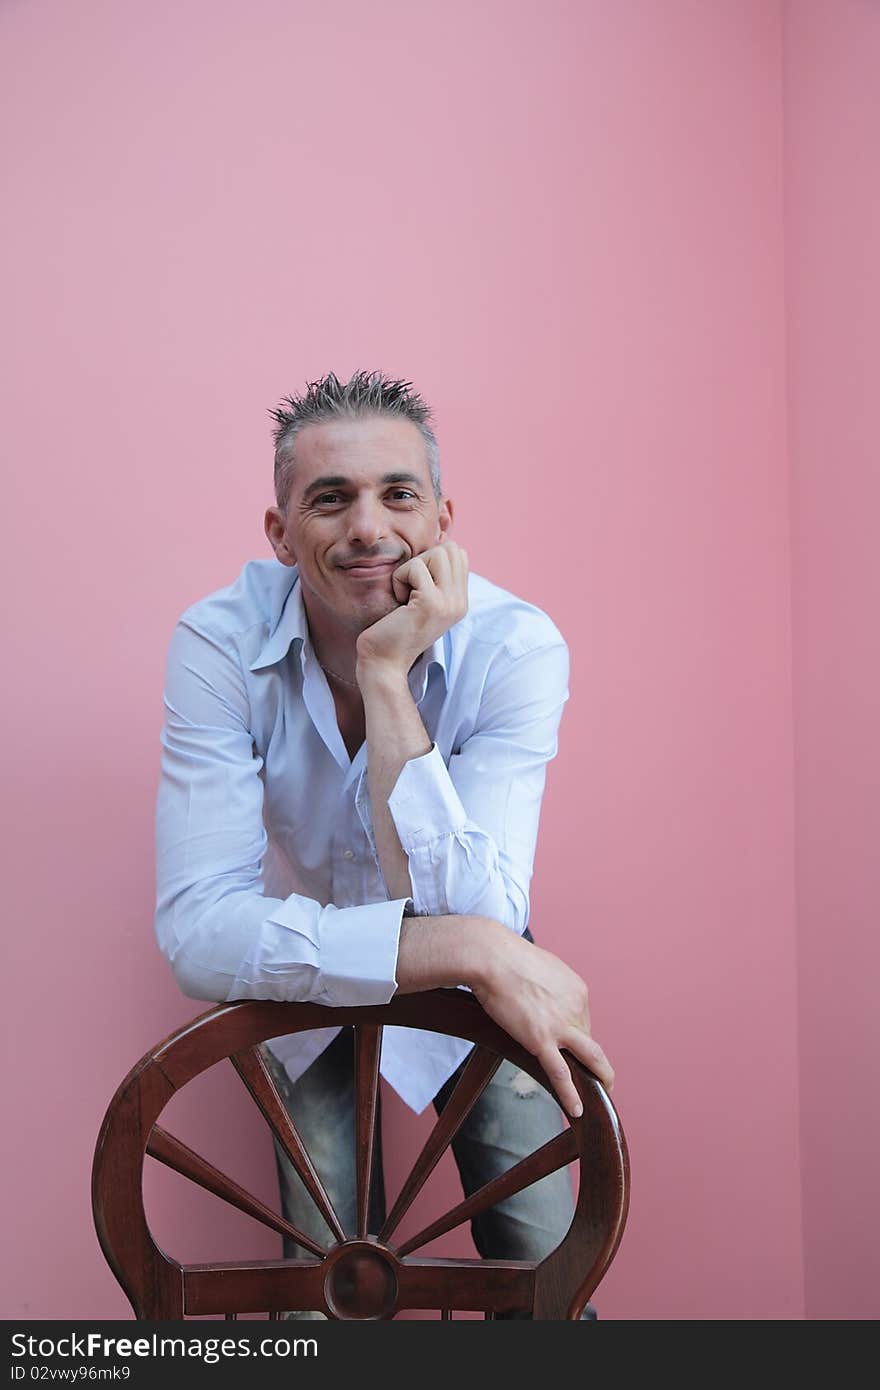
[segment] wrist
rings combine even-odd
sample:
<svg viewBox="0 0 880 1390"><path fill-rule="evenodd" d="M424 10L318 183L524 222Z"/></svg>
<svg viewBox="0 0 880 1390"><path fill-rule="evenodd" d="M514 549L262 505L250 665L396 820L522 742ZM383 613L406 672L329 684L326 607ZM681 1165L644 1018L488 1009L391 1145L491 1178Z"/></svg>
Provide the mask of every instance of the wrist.
<svg viewBox="0 0 880 1390"><path fill-rule="evenodd" d="M372 656L358 652L356 660L355 677L362 692L367 688L394 693L405 690L409 692L408 679L409 665L405 664L405 659Z"/></svg>
<svg viewBox="0 0 880 1390"><path fill-rule="evenodd" d="M458 983L467 985L474 993L493 988L496 984L511 934L502 924L490 918L473 915L451 915L433 920L443 923L445 927L441 949L444 956L449 960Z"/></svg>
<svg viewBox="0 0 880 1390"><path fill-rule="evenodd" d="M475 993L494 990L505 969L504 964L511 942L517 938L510 930L494 919L483 917L469 918L469 931L467 943L468 957L466 962L468 977L466 982Z"/></svg>

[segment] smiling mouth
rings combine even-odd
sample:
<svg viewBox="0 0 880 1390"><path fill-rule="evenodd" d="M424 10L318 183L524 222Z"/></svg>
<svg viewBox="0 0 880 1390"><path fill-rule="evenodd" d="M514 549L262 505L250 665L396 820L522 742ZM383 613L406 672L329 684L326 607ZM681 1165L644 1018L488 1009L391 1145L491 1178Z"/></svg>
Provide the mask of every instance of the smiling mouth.
<svg viewBox="0 0 880 1390"><path fill-rule="evenodd" d="M366 562L353 565L347 565L339 567L346 573L356 578L378 578L387 575L401 563L397 559L380 561Z"/></svg>

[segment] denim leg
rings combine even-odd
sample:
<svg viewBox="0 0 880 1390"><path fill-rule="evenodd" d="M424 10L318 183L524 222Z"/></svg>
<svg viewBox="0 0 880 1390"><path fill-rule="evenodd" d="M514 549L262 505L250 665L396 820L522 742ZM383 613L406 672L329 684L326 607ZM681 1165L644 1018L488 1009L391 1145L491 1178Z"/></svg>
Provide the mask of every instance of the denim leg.
<svg viewBox="0 0 880 1390"><path fill-rule="evenodd" d="M565 1123L557 1102L526 1073L504 1060L463 1124L452 1146L466 1197L559 1134ZM565 1167L497 1204L472 1222L473 1242L484 1259L540 1260L558 1246L570 1226L575 1206L569 1172ZM435 1099L435 1109L441 1113L457 1080L458 1072L443 1086Z"/></svg>
<svg viewBox="0 0 880 1390"><path fill-rule="evenodd" d="M264 1047L263 1055L273 1080L321 1179L346 1235L356 1234L355 1103L353 1029L345 1027L296 1082L291 1082L283 1065ZM281 1146L273 1137L283 1217L322 1244L331 1246L336 1240ZM375 1135L368 1229L377 1233L384 1222L386 1209L381 1146L381 1111L379 1102ZM311 1254L288 1237L283 1237L284 1258L312 1258ZM321 1319L324 1314L303 1312L286 1315L298 1319Z"/></svg>

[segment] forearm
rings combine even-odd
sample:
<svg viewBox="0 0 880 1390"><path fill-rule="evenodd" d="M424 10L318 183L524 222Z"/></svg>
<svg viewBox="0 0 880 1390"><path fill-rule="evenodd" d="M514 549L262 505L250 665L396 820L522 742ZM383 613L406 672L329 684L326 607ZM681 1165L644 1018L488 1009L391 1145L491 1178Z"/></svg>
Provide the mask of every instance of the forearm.
<svg viewBox="0 0 880 1390"><path fill-rule="evenodd" d="M466 985L472 989L481 988L495 960L498 934L505 934L507 930L491 920L477 917L446 915L403 919L400 933L396 970L398 992L403 994L431 989Z"/></svg>
<svg viewBox="0 0 880 1390"><path fill-rule="evenodd" d="M406 763L429 752L432 745L411 694L405 672L360 661L357 670L364 706L368 781L373 832L377 853L390 898L409 897L412 892L407 856L402 847L388 804L390 796Z"/></svg>
<svg viewBox="0 0 880 1390"><path fill-rule="evenodd" d="M556 753L560 717L567 692L568 655L562 639L555 639L515 660L473 694L478 716L462 737L428 749L427 744L415 743L408 761L398 758L392 771L399 773L386 802L405 856L416 914L429 917L453 914L492 918L521 934L529 921L529 892L547 765ZM393 739L401 727L397 719L388 736ZM361 814L369 836L368 816Z"/></svg>

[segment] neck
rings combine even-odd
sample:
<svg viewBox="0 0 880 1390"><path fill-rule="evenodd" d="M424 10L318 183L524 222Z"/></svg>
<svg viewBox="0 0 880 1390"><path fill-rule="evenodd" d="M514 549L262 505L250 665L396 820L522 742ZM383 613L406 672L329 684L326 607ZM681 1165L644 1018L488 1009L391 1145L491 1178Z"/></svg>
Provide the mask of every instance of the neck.
<svg viewBox="0 0 880 1390"><path fill-rule="evenodd" d="M332 671L340 679L332 682L335 689L343 688L342 681L356 685L355 677L357 654L357 639L360 631L341 628L337 623L326 621L328 614L321 609L316 613L312 612L308 592L303 590L303 603L310 642L318 662L325 671Z"/></svg>
<svg viewBox="0 0 880 1390"><path fill-rule="evenodd" d="M322 669L333 687L339 686L348 693L353 695L356 690L360 696L360 688L357 681L342 675L321 662Z"/></svg>
<svg viewBox="0 0 880 1390"><path fill-rule="evenodd" d="M357 658L356 639L347 643L322 641L310 633L313 650L318 661L325 673L332 673L336 680L336 684L356 686L356 662Z"/></svg>

